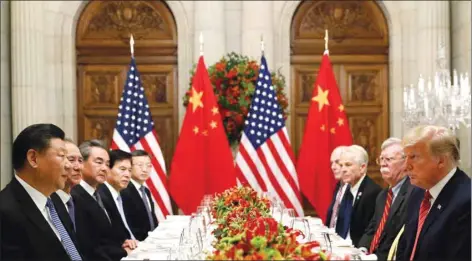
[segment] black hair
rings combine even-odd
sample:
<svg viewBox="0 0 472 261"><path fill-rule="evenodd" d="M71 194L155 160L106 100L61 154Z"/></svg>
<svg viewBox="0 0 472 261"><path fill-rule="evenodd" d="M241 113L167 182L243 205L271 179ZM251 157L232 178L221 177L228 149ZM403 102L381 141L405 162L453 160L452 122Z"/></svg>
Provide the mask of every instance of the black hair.
<svg viewBox="0 0 472 261"><path fill-rule="evenodd" d="M19 170L24 167L25 162L27 158L27 152L31 149L42 152L50 147L50 141L55 138L59 139L64 140L65 134L63 130L57 126L53 124L48 124L42 123L40 124L34 124L27 127L21 131L15 139L12 146L12 162L14 170Z"/></svg>
<svg viewBox="0 0 472 261"><path fill-rule="evenodd" d="M144 150L135 150L131 153L132 157L141 156L150 156L149 153L148 153Z"/></svg>
<svg viewBox="0 0 472 261"><path fill-rule="evenodd" d="M110 169L113 168L114 164L120 161L126 160L126 159L130 160L130 163L132 157L130 153L118 149L116 150L112 150L109 152L110 158Z"/></svg>

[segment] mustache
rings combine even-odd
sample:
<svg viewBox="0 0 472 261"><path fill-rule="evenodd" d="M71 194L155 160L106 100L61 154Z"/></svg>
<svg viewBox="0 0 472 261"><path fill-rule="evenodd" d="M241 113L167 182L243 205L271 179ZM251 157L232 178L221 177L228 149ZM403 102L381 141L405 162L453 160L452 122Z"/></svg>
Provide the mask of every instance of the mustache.
<svg viewBox="0 0 472 261"><path fill-rule="evenodd" d="M390 169L386 167L381 167L380 170L381 173L389 173L390 171Z"/></svg>

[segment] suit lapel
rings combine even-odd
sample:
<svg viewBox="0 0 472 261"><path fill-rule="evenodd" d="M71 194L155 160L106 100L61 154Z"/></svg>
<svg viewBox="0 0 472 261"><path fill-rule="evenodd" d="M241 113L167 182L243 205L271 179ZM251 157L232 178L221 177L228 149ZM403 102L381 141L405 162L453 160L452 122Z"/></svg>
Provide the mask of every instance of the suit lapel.
<svg viewBox="0 0 472 261"><path fill-rule="evenodd" d="M456 171L450 180L449 180L441 191L431 208L426 218L425 222L421 231L421 233L420 237L424 236L425 233L427 233L428 228L433 224L435 219L440 215L447 206L448 202L446 200L451 198L451 194L455 193L454 192L454 184L456 180L458 175L457 176L458 171Z"/></svg>
<svg viewBox="0 0 472 261"><path fill-rule="evenodd" d="M388 223L393 215L394 217L396 213L400 208L400 207L403 203L405 201L407 192L410 185L410 182L408 178L407 178L402 185L402 186L396 198L391 207L391 208L387 222Z"/></svg>
<svg viewBox="0 0 472 261"><path fill-rule="evenodd" d="M366 187L367 179L368 181L368 176L366 175L363 180L361 184L360 185L355 198L352 200L355 200L354 204L352 208L352 213L355 213L360 201L362 200L362 196ZM352 193L349 191L345 191L350 193Z"/></svg>
<svg viewBox="0 0 472 261"><path fill-rule="evenodd" d="M57 237L43 215L37 207L33 200L26 191L20 183L14 177L11 182L12 190L21 207L22 210L28 218L33 223L41 230L45 233L50 237L53 237L57 239Z"/></svg>
<svg viewBox="0 0 472 261"><path fill-rule="evenodd" d="M114 220L120 223L120 226L124 227L124 223L123 222L120 214L116 205L115 200L112 195L108 187L104 184L102 184L99 188L99 192L102 197L102 200L106 208L112 222Z"/></svg>

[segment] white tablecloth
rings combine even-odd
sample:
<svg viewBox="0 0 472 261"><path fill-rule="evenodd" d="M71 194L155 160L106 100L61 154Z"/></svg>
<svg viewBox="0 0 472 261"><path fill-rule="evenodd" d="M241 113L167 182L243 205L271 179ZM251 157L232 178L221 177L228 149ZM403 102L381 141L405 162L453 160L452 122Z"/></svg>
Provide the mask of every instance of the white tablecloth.
<svg viewBox="0 0 472 261"><path fill-rule="evenodd" d="M173 215L168 217L165 221L159 223L159 225L154 231L150 232L148 237L142 242L138 242L138 247L130 253L130 255L121 260L166 260L187 259L177 253L180 237L183 229L189 227L190 216ZM344 257L344 255L361 255L360 251L352 246L351 242L343 239L336 234L335 231L324 226L319 218L307 217L310 228L310 236L306 235L305 239L300 238L300 241L303 242L309 239L319 241L322 248L330 249L333 254L340 257ZM211 244L214 239L211 234L211 226L203 240L203 255L200 259L204 259L205 254L211 253L212 249ZM302 222L294 222L295 229L305 230ZM332 242L327 242L325 234L329 234L329 238ZM285 216L281 223L287 225L285 220Z"/></svg>

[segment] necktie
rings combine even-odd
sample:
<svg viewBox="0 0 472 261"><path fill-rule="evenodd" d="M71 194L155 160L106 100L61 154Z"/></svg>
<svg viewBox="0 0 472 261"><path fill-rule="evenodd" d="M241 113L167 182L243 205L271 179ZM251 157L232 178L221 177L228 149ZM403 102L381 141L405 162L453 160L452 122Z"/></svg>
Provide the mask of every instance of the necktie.
<svg viewBox="0 0 472 261"><path fill-rule="evenodd" d="M74 230L76 230L75 221L75 208L72 197L66 202L66 204L68 208L68 212L74 227Z"/></svg>
<svg viewBox="0 0 472 261"><path fill-rule="evenodd" d="M373 253L378 246L380 238L381 235L384 229L386 222L388 218L393 198L393 194L392 189L389 189L388 192L386 201L383 214L380 222L374 237L371 243L369 253Z"/></svg>
<svg viewBox="0 0 472 261"><path fill-rule="evenodd" d="M410 260L413 260L415 255L417 245L420 234L426 218L429 212L430 207L431 205L430 200L432 197L430 193L426 189L423 200L420 206L418 224L416 237L415 241L410 258Z"/></svg>
<svg viewBox="0 0 472 261"><path fill-rule="evenodd" d="M136 239L135 238L133 234L129 227L124 213L122 200L121 196L118 196L117 198L118 206L118 210L120 214L122 220L132 239Z"/></svg>
<svg viewBox="0 0 472 261"><path fill-rule="evenodd" d="M337 218L340 205L342 197L344 185L340 185L339 189L338 190L335 203L333 207L333 212L330 223L330 228L334 228L335 227Z"/></svg>
<svg viewBox="0 0 472 261"><path fill-rule="evenodd" d="M73 261L74 260L82 260L80 255L69 235L62 223L54 207L52 200L48 197L46 205L49 209L51 220L53 224L59 233L59 234L61 238L61 242L66 251Z"/></svg>
<svg viewBox="0 0 472 261"><path fill-rule="evenodd" d="M145 206L149 221L151 229L151 231L154 230L155 226L152 216L150 207L149 206L150 203L148 199L147 198L147 194L144 186L141 186L140 190L142 194L142 199Z"/></svg>
<svg viewBox="0 0 472 261"><path fill-rule="evenodd" d="M111 223L111 221L105 208L102 200L101 197L97 191L95 191L94 194L93 194L96 200L100 207L104 212L109 222Z"/></svg>

